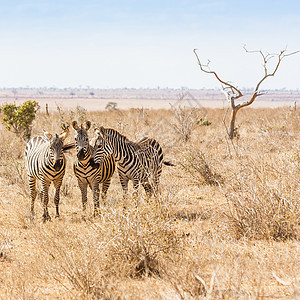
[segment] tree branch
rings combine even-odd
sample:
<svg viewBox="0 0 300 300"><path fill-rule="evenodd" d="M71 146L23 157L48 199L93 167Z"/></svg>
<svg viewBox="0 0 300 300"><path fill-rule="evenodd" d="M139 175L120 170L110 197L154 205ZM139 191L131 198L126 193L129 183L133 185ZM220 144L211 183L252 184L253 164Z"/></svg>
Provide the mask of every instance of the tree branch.
<svg viewBox="0 0 300 300"><path fill-rule="evenodd" d="M271 77L273 77L276 73L284 57L290 56L300 52L300 51L296 51L291 53L285 54L286 50L287 49L281 50L280 54L265 54L260 50L248 50L245 44L243 47L247 53L259 53L262 57L263 60L264 76L257 84L255 88L254 92L250 100L238 105L237 104L237 109L251 105L257 97L265 94L266 93L259 92L259 88L266 78ZM267 65L270 59L275 58L273 57L277 56L278 60L273 72L269 72Z"/></svg>
<svg viewBox="0 0 300 300"><path fill-rule="evenodd" d="M232 112L231 116L230 129L228 134L230 139L233 139L235 126L236 115L239 109L246 107L250 105L254 102L256 98L265 94L264 92L258 92L261 85L267 78L275 75L282 61L285 57L293 55L299 53L300 51L290 52L292 53L286 53L286 49L281 50L279 54L264 53L260 50L248 50L245 44L243 47L247 53L257 53L261 56L263 61L264 75L260 81L257 84L250 99L249 100L237 105L235 104L235 100L243 96L240 90L236 87L228 82L223 81L217 74L217 73L209 69L209 65L210 61L208 61L207 65L203 65L200 60L197 53L197 49L194 49L193 51L196 57L201 70L206 73L213 74L220 83L222 83L222 90L231 105ZM268 65L269 61L277 56L277 62L273 70L269 72Z"/></svg>
<svg viewBox="0 0 300 300"><path fill-rule="evenodd" d="M208 69L210 61L209 60L207 65L203 65L201 62L197 53L197 49L194 49L193 51L197 59L198 63L199 66L202 71L206 73L213 74L219 82L226 86L228 88L230 88L231 93L229 92L225 92L226 88L223 88L223 92L227 94L227 99L231 101L231 103L235 101L234 100L239 98L243 96L243 95L241 92L241 91L231 84L220 79L220 78L215 71L207 70L203 67L207 67Z"/></svg>

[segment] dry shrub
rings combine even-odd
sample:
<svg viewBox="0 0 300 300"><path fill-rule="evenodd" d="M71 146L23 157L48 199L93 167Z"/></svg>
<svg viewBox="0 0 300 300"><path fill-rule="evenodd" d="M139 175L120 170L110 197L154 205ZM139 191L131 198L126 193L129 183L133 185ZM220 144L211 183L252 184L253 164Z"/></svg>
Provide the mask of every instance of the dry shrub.
<svg viewBox="0 0 300 300"><path fill-rule="evenodd" d="M244 296L250 292L250 287L244 288L241 286L243 274L246 268L240 268L236 262L242 260L239 255L245 259L239 248L232 246L228 239L224 239L218 235L207 236L202 230L200 226L197 232L190 235L185 242L187 246L182 254L182 256L172 267L168 266L165 271L165 278L171 283L182 299L237 299ZM224 259L227 255L232 256L229 258Z"/></svg>
<svg viewBox="0 0 300 300"><path fill-rule="evenodd" d="M228 299L271 298L280 297L284 298L283 286L278 285L274 279L273 270L276 274L281 271L279 278L288 278L288 282L295 282L295 286L285 283L285 288L289 288L291 295L297 294L297 283L299 287L299 279L297 279L299 267L299 249L298 244L291 240L282 242L272 241L251 241L247 239L237 240L228 234L224 234L218 229L206 231L202 222L195 222L197 229L186 238L186 248L181 252L182 256L174 259L173 264L169 264L165 269L164 280L170 282L182 299ZM211 223L219 222L216 218L212 218ZM268 281L273 283L269 285L264 284ZM283 271L285 265L289 267Z"/></svg>
<svg viewBox="0 0 300 300"><path fill-rule="evenodd" d="M67 289L75 289L85 297L100 298L110 297L114 294L118 280L126 278L140 278L154 275L159 276L161 272L160 266L162 261L168 260L168 255L179 249L179 240L171 222L164 218L159 207L152 204L145 204L138 207L128 208L125 212L121 209L103 208L100 219L90 220L85 223L62 226L58 223L49 224L48 228L41 227L35 237L46 256L41 263L43 265L42 272L44 277L50 277Z"/></svg>
<svg viewBox="0 0 300 300"><path fill-rule="evenodd" d="M9 142L2 141L0 148L0 177L4 178L8 185L17 185L23 194L28 194L26 189L27 187L27 177L24 162L23 163L24 154L23 154L25 147L22 142L20 147L20 140L16 138L10 140ZM12 138L11 133L7 134Z"/></svg>
<svg viewBox="0 0 300 300"><path fill-rule="evenodd" d="M104 215L106 228L110 227L109 231L113 233L113 241L109 245L109 251L117 273L122 273L126 276L135 277L158 275L160 274L160 261L166 259L168 255L179 249L179 239L173 226L171 221L165 218L159 206L154 203L150 203L134 207L130 207L123 213L119 213L115 210L110 210ZM122 270L120 268L119 262L124 262L121 266Z"/></svg>
<svg viewBox="0 0 300 300"><path fill-rule="evenodd" d="M173 128L177 135L181 138L183 142L187 142L189 140L193 130L194 130L197 125L197 121L199 120L200 116L198 116L199 112L195 109L189 109L183 108L179 106L179 107L176 108L172 110L173 114L173 118L174 120L171 124Z"/></svg>
<svg viewBox="0 0 300 300"><path fill-rule="evenodd" d="M222 176L215 171L212 167L212 162L209 162L204 153L197 149L191 149L187 151L181 164L183 170L189 174L193 179L196 184L200 184L217 185L221 184L223 181Z"/></svg>
<svg viewBox="0 0 300 300"><path fill-rule="evenodd" d="M109 274L105 273L103 261L103 252L99 245L98 237L93 236L84 228L80 228L86 235L78 235L77 230L79 229L69 226L63 227L54 225L51 229L43 229L39 232L37 237L38 243L42 248L45 256L41 262L42 266L40 277L51 278L64 288L70 291L74 289L80 293L83 297L104 298L108 296L109 290L108 286Z"/></svg>
<svg viewBox="0 0 300 300"><path fill-rule="evenodd" d="M86 119L86 115L87 111L84 107L78 106L73 110L64 109L62 106L58 105L57 106L57 110L59 114L59 120L61 124L64 123L66 123L71 124L71 123L74 119L81 123L82 121L83 123Z"/></svg>
<svg viewBox="0 0 300 300"><path fill-rule="evenodd" d="M74 188L76 185L76 181L73 175L66 174L64 177L61 188L60 192L63 197L67 197L72 198L74 193Z"/></svg>
<svg viewBox="0 0 300 300"><path fill-rule="evenodd" d="M234 231L237 237L247 237L251 239L272 239L276 240L299 239L297 228L299 224L300 214L299 207L300 203L299 190L299 161L297 164L294 159L299 159L299 154L288 157L281 157L281 160L270 162L261 162L249 161L249 163L243 166L243 170L239 173L234 175L230 184L231 190L225 194L229 202L230 212L228 216Z"/></svg>

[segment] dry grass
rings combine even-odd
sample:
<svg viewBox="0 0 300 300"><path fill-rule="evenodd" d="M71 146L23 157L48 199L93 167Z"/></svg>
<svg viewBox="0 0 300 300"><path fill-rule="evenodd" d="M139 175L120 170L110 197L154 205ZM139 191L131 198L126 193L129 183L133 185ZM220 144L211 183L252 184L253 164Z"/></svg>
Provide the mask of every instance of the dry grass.
<svg viewBox="0 0 300 300"><path fill-rule="evenodd" d="M74 118L81 119L85 117L95 124L116 128L133 140L146 135L154 137L162 144L166 159L176 163L176 167L164 167L161 178L161 195L159 201L152 200L148 203L142 189L138 206L129 198L125 206L117 174L113 176L112 184L108 192L107 206L101 205L101 216L92 219L93 206L91 191L88 195L88 218L82 219L81 195L72 170L74 151L67 154L68 164L61 195L61 217L43 225L41 200L37 199L35 209L37 219L33 222L29 217L30 203L23 154L25 145L1 126L0 148L0 299L103 299L114 298L140 299L267 298L296 299L300 297L300 269L299 242L300 238L299 151L299 112L281 108L277 109L248 109L240 113L238 121L240 138L232 144L227 141L222 121L224 109L207 109L206 118L213 123L209 126L195 126L187 143L183 142L171 125L173 116L171 111L161 110L138 110L98 112L79 111L44 114L39 114L33 129L33 135L41 134L42 127L51 132L60 130L60 121L70 122ZM54 214L53 187L50 191L50 214Z"/></svg>

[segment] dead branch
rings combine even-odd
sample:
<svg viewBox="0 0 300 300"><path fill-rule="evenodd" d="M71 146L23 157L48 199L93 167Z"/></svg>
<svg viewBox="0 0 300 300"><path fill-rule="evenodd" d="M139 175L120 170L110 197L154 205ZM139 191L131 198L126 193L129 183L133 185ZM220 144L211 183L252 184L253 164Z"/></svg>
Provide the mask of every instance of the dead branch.
<svg viewBox="0 0 300 300"><path fill-rule="evenodd" d="M246 48L245 44L243 47L247 53L259 53L263 59L264 77L258 82L256 86L253 94L249 101L247 101L239 105L238 105L237 109L248 106L253 103L256 98L256 97L266 94L262 92L259 92L259 88L260 86L264 81L266 79L269 77L274 77L281 63L284 58L295 54L300 52L300 51L297 51L285 54L286 50L287 49L281 50L279 54L268 54L270 53L265 54L260 50L251 50L251 51ZM276 55L278 60L275 67L272 72L269 71L267 65L270 59L274 58Z"/></svg>
<svg viewBox="0 0 300 300"><path fill-rule="evenodd" d="M284 58L295 54L300 52L300 51L290 52L292 53L286 53L286 49L281 50L279 54L271 54L269 53L265 54L260 50L248 50L245 45L243 47L247 53L259 53L263 60L264 75L262 79L258 82L250 99L249 100L239 104L234 103L236 102L234 101L243 96L242 92L235 86L231 84L227 81L222 80L216 72L209 69L210 60L206 65L202 64L197 53L197 49L194 49L193 51L197 59L198 64L201 70L202 71L209 74L213 74L218 81L222 84L222 90L225 95L231 106L232 112L229 132L228 135L231 140L234 136L234 129L236 117L237 112L242 108L246 107L252 104L256 98L265 94L265 93L259 91L261 84L269 77L274 77L281 63ZM272 71L269 70L268 65L269 61L277 56L277 63Z"/></svg>
<svg viewBox="0 0 300 300"><path fill-rule="evenodd" d="M220 78L215 71L207 70L204 68L209 68L209 63L210 63L209 59L207 65L203 65L201 62L197 53L197 49L194 49L193 51L197 59L198 63L199 66L202 71L206 73L213 74L217 79L220 82L228 88L229 88L233 98L236 99L237 99L243 96L240 90L228 82L226 82L220 79Z"/></svg>

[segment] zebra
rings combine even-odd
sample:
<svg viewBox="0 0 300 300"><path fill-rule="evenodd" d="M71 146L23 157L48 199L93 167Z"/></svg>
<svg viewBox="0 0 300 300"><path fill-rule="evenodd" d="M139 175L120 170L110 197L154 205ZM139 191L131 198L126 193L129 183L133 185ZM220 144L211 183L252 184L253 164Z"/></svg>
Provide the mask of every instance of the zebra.
<svg viewBox="0 0 300 300"><path fill-rule="evenodd" d="M31 202L31 216L34 217L34 204L37 193L36 186L36 181L40 180L42 184L43 210L44 210L43 217L43 221L52 220L48 212L48 205L49 197L48 192L51 182L53 182L56 191L55 192L54 202L56 207L56 217L59 217L59 210L60 190L63 178L65 173L66 163L64 151L73 148L74 144L71 143L64 145L64 141L67 137L69 133L69 128L64 126L63 131L60 135L56 134L52 134L43 130L45 136L40 136L34 137L27 143L25 151L25 165L27 172L29 183Z"/></svg>
<svg viewBox="0 0 300 300"><path fill-rule="evenodd" d="M87 210L86 209L87 201L87 186L89 185L93 193L94 207L94 217L99 209L99 184L102 183L102 188L101 197L104 203L105 203L107 191L110 185L111 178L115 170L116 163L112 155L107 156L100 164L95 164L91 157L94 149L89 143L88 133L87 132L91 126L91 121L86 121L85 123L78 125L77 121L73 121L72 125L75 131L75 143L77 155L74 165L74 173L77 178L79 187L82 195L82 199L83 211Z"/></svg>
<svg viewBox="0 0 300 300"><path fill-rule="evenodd" d="M107 156L112 154L118 164L118 170L120 182L125 196L126 197L128 190L128 184L129 180L133 181L134 192L132 196L137 197L139 185L141 183L145 191L148 198L150 198L153 194L156 198L158 195L158 186L163 164L170 166L174 166L174 164L163 160L163 155L162 148L156 140L152 138L145 137L135 142L131 141L125 136L113 129L101 127L95 130L97 137L94 148L93 158L95 163L101 163Z"/></svg>

